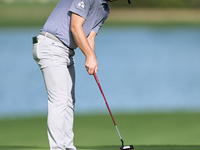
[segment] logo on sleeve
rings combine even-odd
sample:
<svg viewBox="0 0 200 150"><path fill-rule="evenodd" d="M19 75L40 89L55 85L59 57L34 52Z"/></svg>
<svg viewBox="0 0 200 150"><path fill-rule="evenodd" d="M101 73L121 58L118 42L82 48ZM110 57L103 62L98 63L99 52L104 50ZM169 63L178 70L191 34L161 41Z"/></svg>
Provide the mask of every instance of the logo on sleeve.
<svg viewBox="0 0 200 150"><path fill-rule="evenodd" d="M85 5L83 1L82 1L78 3L78 6L82 8L84 8Z"/></svg>

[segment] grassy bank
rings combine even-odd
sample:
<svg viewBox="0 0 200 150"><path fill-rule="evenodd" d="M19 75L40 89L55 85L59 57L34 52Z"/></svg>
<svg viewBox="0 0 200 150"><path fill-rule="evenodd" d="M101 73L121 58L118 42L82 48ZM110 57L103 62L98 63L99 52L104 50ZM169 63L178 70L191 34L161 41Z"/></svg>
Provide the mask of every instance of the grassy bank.
<svg viewBox="0 0 200 150"><path fill-rule="evenodd" d="M105 25L189 25L200 26L200 10L198 9L178 8L174 9L170 8L156 8L152 9L148 8L132 8L134 7L128 8L118 8L112 7L110 15ZM18 1L20 2L16 2L10 3L0 2L0 27L14 27L37 26L43 26L43 25L50 14L56 5L58 1L51 1L46 3L32 2L24 2Z"/></svg>
<svg viewBox="0 0 200 150"><path fill-rule="evenodd" d="M3 27L30 26L39 26L43 25L46 20L53 9L56 5L57 4L53 2L45 3L32 3L22 2L6 3L2 3L4 2L0 3L0 12L1 10L0 16L1 20L0 21L0 26Z"/></svg>
<svg viewBox="0 0 200 150"><path fill-rule="evenodd" d="M200 127L199 113L193 114L188 113L186 114L136 114L116 115L114 116L122 136L126 144L133 144L139 150L168 150L166 149L175 150L198 150L200 147L200 130L199 125ZM0 150L44 150L48 150L48 145L46 129L46 118L29 118L23 119L0 120L0 128L1 132L0 137ZM96 115L98 116L75 116L74 130L75 134L75 144L79 150L86 149L94 149L98 150L102 149L109 150L115 150L119 149L121 143L120 142L118 135L112 122L110 116L106 115L107 116Z"/></svg>
<svg viewBox="0 0 200 150"><path fill-rule="evenodd" d="M108 20L107 23L108 24L122 24L141 25L191 25L200 26L200 8L199 10L191 9L112 9Z"/></svg>

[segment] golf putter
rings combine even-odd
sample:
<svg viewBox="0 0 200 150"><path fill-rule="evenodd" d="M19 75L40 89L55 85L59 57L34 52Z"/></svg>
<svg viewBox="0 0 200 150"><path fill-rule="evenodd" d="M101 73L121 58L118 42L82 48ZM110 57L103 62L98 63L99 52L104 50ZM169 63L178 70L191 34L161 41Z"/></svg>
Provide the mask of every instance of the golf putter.
<svg viewBox="0 0 200 150"><path fill-rule="evenodd" d="M96 81L96 83L97 83L103 97L106 104L107 108L109 112L113 122L119 136L122 143L122 146L120 148L121 150L125 150L134 149L134 146L132 145L124 146L124 142L121 136L115 121L113 116L109 107L106 99L102 89L99 82L98 78L95 72L93 74Z"/></svg>

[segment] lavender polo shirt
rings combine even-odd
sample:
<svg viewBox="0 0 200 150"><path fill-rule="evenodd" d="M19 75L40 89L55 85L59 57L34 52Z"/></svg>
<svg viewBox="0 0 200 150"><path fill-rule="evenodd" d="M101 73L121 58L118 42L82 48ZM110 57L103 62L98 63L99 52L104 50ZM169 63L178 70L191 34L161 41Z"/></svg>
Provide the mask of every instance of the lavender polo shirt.
<svg viewBox="0 0 200 150"><path fill-rule="evenodd" d="M108 0L61 0L51 14L45 24L42 30L50 33L56 36L57 37L70 48L73 49L77 48L77 45L74 39L70 29L70 24L71 14L72 12L77 14L86 19L83 25L83 29L87 37L92 30L96 32L97 33L104 22L107 18L109 14L110 9L108 4Z"/></svg>

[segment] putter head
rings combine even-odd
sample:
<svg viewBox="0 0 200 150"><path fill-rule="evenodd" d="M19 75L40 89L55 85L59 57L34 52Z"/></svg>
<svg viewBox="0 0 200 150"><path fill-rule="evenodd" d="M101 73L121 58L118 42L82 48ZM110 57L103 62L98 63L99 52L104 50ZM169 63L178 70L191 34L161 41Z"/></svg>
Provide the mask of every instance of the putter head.
<svg viewBox="0 0 200 150"><path fill-rule="evenodd" d="M128 0L128 3L131 4L131 0Z"/></svg>
<svg viewBox="0 0 200 150"><path fill-rule="evenodd" d="M124 146L120 147L121 150L125 150L134 149L134 146L132 145L127 145L129 146Z"/></svg>

